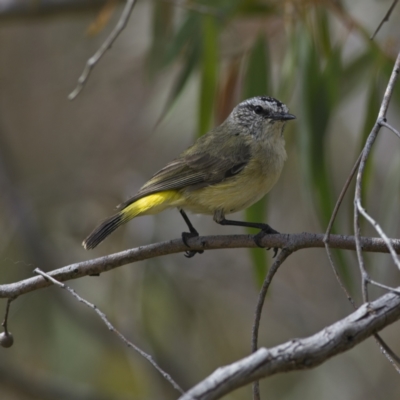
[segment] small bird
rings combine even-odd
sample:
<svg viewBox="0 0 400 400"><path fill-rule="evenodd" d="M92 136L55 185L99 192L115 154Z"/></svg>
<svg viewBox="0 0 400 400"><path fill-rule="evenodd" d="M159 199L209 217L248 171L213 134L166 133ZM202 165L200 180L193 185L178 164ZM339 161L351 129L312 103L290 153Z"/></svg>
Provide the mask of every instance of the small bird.
<svg viewBox="0 0 400 400"><path fill-rule="evenodd" d="M288 112L288 107L277 99L265 96L249 98L237 105L223 123L199 138L196 142L158 172L130 199L118 206L119 211L101 223L82 243L84 249L93 249L119 226L138 216L156 214L168 208L177 207L185 221L190 232L182 232L182 239L189 248L188 239L199 235L184 210L195 213L212 215L215 222L222 225L240 226L258 228L262 236L256 235L255 242L261 247L259 240L264 234L279 233L266 224L262 223L227 220L224 215L245 209L261 199L276 183L281 173L286 157L285 144L283 133L285 122L296 117ZM188 258L203 251L190 250L185 253Z"/></svg>

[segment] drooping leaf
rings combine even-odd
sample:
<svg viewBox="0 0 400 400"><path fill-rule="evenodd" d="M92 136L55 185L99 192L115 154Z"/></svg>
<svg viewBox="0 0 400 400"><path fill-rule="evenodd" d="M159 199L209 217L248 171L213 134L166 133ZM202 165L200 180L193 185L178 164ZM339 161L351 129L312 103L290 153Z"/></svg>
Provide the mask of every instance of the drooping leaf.
<svg viewBox="0 0 400 400"><path fill-rule="evenodd" d="M334 204L332 185L332 180L329 172L327 148L327 130L330 117L336 104L340 74L340 64L337 59L338 54L333 53L326 63L325 69L322 68L322 58L317 52L311 40L305 37L303 41L302 58L302 64L303 82L301 95L303 100L303 121L299 121L302 132L300 136L301 144L303 165L312 196L319 211L319 215L324 227L328 223Z"/></svg>
<svg viewBox="0 0 400 400"><path fill-rule="evenodd" d="M267 95L271 94L270 74L268 50L267 44L264 37L260 35L256 41L250 53L246 70L244 84L244 97L248 98L260 95ZM254 271L257 284L261 285L265 277L268 265L267 252L263 249L250 249L250 253L253 261ZM250 207L246 211L246 220L254 222L266 222L267 216L267 198L265 197L258 202ZM256 233L253 229L249 229L249 233Z"/></svg>

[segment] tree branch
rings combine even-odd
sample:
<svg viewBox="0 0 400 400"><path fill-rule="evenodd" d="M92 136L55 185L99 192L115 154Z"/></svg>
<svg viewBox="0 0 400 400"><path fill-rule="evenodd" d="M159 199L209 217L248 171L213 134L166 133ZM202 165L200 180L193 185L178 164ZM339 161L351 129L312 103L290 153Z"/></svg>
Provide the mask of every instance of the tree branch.
<svg viewBox="0 0 400 400"><path fill-rule="evenodd" d="M389 21L389 19L395 7L398 2L398 0L393 0L393 2L392 4L378 26L375 31L370 38L372 40L373 40L385 22Z"/></svg>
<svg viewBox="0 0 400 400"><path fill-rule="evenodd" d="M117 38L124 29L130 17L132 11L135 5L137 0L127 0L125 7L118 22L110 34L102 45L93 56L89 58L81 75L78 80L78 83L75 89L69 94L68 99L73 101L78 95L83 88L91 72L94 67L103 56L109 48L110 49Z"/></svg>
<svg viewBox="0 0 400 400"><path fill-rule="evenodd" d="M236 389L259 379L279 373L313 368L321 364L330 358L352 348L372 335L400 318L400 296L389 293L368 304L364 304L356 311L345 318L325 328L312 336L302 339L295 339L270 349L262 348L251 355L227 366L219 368L216 371L179 398L179 400L215 400Z"/></svg>
<svg viewBox="0 0 400 400"><path fill-rule="evenodd" d="M73 264L48 272L50 276L61 282L85 276L99 274L130 263L175 253L183 253L188 249L181 239L174 240L147 245L98 258ZM285 234L267 235L261 240L262 246L273 248L287 248L292 252L306 248L324 248L323 234L303 233L298 234ZM220 236L206 236L193 238L188 241L191 249L196 250L211 250L227 248L257 248L252 235L222 235ZM37 276L13 283L0 285L0 298L14 298L29 292L53 285L41 276ZM388 249L384 241L380 238L360 237L363 251L388 253ZM354 236L330 235L330 244L332 248L352 250L356 248ZM392 239L391 242L396 252L400 254L400 239Z"/></svg>

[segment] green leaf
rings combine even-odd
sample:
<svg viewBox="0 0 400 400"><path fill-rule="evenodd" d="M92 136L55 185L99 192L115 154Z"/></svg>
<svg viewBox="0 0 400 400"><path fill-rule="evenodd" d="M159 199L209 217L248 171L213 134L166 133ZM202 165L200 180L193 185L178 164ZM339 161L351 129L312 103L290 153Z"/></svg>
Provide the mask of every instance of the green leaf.
<svg viewBox="0 0 400 400"><path fill-rule="evenodd" d="M328 122L337 102L340 73L341 69L338 52L332 54L326 62L326 68L322 69L322 58L317 52L310 39L305 38L303 42L302 57L303 86L301 95L303 100L303 120L300 125L303 133L300 135L303 164L310 190L318 207L320 217L324 226L328 224L334 204L333 194L328 165L328 157L326 149Z"/></svg>
<svg viewBox="0 0 400 400"><path fill-rule="evenodd" d="M216 21L214 17L208 15L203 17L202 22L202 50L201 69L199 110L198 131L198 137L204 134L210 129L212 120L217 83L218 61L218 31Z"/></svg>
<svg viewBox="0 0 400 400"><path fill-rule="evenodd" d="M268 50L267 43L261 34L256 41L249 55L247 67L245 75L243 93L245 98L248 98L260 95L267 95L271 93L270 86L270 75ZM249 249L253 262L255 278L258 285L261 285L265 277L268 266L267 252L263 249ZM265 222L267 217L267 199L265 197L258 202L250 207L246 211L246 220L254 222ZM250 233L255 233L253 229L249 230Z"/></svg>

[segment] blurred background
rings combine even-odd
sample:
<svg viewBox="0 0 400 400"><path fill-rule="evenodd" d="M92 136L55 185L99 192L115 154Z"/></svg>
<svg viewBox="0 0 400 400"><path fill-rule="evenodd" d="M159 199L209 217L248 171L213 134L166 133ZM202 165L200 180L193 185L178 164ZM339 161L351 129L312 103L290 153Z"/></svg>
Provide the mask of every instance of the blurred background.
<svg viewBox="0 0 400 400"><path fill-rule="evenodd" d="M187 228L176 209L136 219L119 230L93 251L87 252L80 246L84 237L121 202L128 198L154 173L214 125L220 123L240 100L265 93L286 103L298 119L288 124L285 132L288 159L279 182L265 200L232 218L267 222L281 233L324 232L335 202L373 124L400 44L400 6L395 8L389 22L384 25L374 41L369 39L393 2L388 0L197 0L139 0L124 31L96 67L82 93L72 102L67 100L88 58L98 49L119 19L124 2L83 0L47 1L0 0L0 284L28 278L36 266L46 271L76 262L151 243L176 238ZM98 306L124 335L150 354L186 390L218 368L249 354L253 316L259 289L272 255L263 249L212 250L188 260L181 253L128 265L98 276L68 282L81 295ZM22 296L12 304L8 327L16 339L13 348L0 350L0 391L2 400L93 399L173 399L180 397L148 362L126 347L112 334L92 311L58 288L49 288ZM353 311L333 276L324 249L309 249L291 255L275 277L263 311L259 345L270 347L292 338L310 335ZM346 354L340 355L314 370L282 374L260 382L263 399L399 399L400 393L399 377L371 338ZM400 167L400 143L391 132L382 129L367 168L363 191L365 205L390 236L399 237ZM354 252L335 252L335 261L350 292L360 305L358 268ZM399 276L387 255L366 255L367 268L375 279L393 286L400 285ZM217 226L208 216L192 216L193 223L202 235L246 232L239 228ZM333 231L352 234L352 186L343 204ZM399 129L400 86L398 82L389 111L389 122ZM399 329L395 324L381 333L395 351L400 352ZM252 394L249 385L224 398L237 400L249 398ZM365 223L362 234L376 235ZM383 292L371 290L371 298Z"/></svg>

